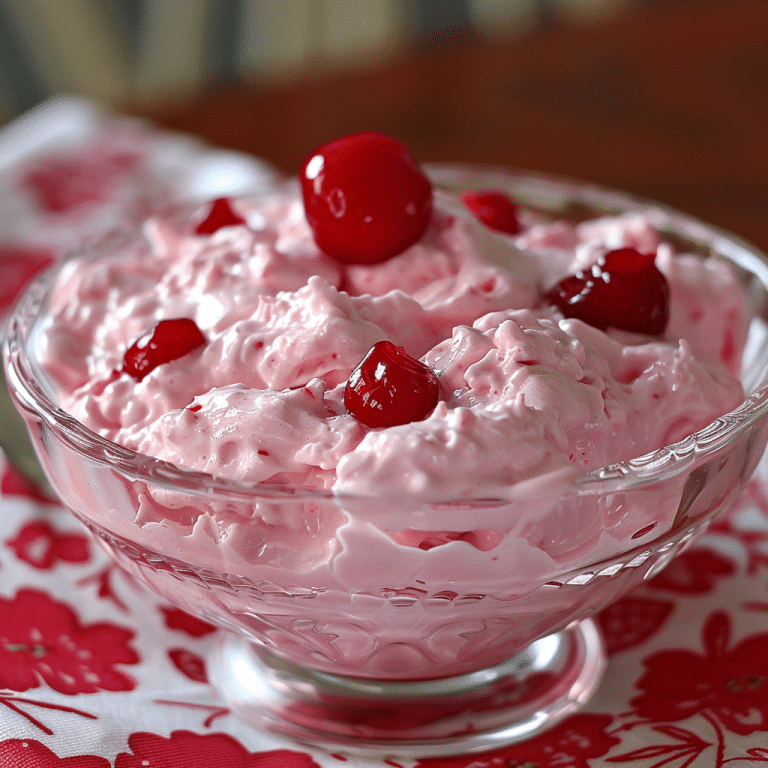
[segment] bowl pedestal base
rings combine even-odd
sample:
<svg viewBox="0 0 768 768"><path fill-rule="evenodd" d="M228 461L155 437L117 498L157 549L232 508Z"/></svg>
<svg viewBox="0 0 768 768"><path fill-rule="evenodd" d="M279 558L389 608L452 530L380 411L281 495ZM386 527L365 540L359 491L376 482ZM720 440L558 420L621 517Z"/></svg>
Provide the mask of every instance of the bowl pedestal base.
<svg viewBox="0 0 768 768"><path fill-rule="evenodd" d="M231 633L222 642L211 670L214 682L236 714L258 726L304 743L351 754L382 757L427 757L480 752L522 741L546 730L581 707L597 688L607 663L602 640L594 621L588 619L540 640L499 665L458 676L433 680L396 681L346 677L304 668L277 657L245 638Z"/></svg>

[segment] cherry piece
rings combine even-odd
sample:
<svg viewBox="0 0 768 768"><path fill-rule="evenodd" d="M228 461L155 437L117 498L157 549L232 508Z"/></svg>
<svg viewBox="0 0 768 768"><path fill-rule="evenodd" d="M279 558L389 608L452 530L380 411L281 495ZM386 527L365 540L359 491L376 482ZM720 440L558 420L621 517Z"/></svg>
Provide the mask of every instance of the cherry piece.
<svg viewBox="0 0 768 768"><path fill-rule="evenodd" d="M216 199L212 202L210 211L208 215L197 227L195 231L197 235L210 235L224 227L240 225L246 224L245 219L233 211L228 199L225 197Z"/></svg>
<svg viewBox="0 0 768 768"><path fill-rule="evenodd" d="M342 263L371 264L381 262L400 254L421 237L429 222L432 210L432 188L430 182L415 162L406 146L394 138L385 134L367 132L349 135L324 145L312 153L302 168L301 179L305 213L317 244L326 254Z"/></svg>
<svg viewBox="0 0 768 768"><path fill-rule="evenodd" d="M658 336L665 331L669 316L669 287L666 279L655 265L655 254L641 254L633 248L622 248L606 253L588 272L580 271L561 280L544 295L545 301L557 307L566 317L580 319L601 330L611 327L637 333Z"/></svg>
<svg viewBox="0 0 768 768"><path fill-rule="evenodd" d="M461 195L461 200L472 213L483 223L491 229L513 235L520 232L520 227L517 216L517 204L504 192L491 190L485 191L465 190Z"/></svg>
<svg viewBox="0 0 768 768"><path fill-rule="evenodd" d="M184 318L161 320L151 332L143 333L125 353L122 371L140 381L159 365L173 361L187 354L205 343L205 338L193 320Z"/></svg>
<svg viewBox="0 0 768 768"><path fill-rule="evenodd" d="M394 426L422 420L432 412L439 399L439 381L433 370L390 341L381 341L374 344L357 367L352 371L345 388L344 403L348 411L361 423L373 428Z"/></svg>

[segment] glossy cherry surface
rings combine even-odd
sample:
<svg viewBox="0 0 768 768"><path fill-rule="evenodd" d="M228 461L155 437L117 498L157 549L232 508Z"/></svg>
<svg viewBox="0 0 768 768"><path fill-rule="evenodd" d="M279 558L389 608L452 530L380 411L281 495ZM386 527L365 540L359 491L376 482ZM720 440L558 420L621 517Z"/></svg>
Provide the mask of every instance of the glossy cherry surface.
<svg viewBox="0 0 768 768"><path fill-rule="evenodd" d="M204 344L206 340L194 321L186 318L161 320L153 330L140 336L125 353L123 370L139 382L159 365L170 362L183 356Z"/></svg>
<svg viewBox="0 0 768 768"><path fill-rule="evenodd" d="M420 238L429 223L432 210L432 184L414 161L407 147L395 138L381 133L357 133L335 140L317 149L306 161L300 175L306 217L319 247L328 255L342 263L372 264L384 261L401 253Z"/></svg>
<svg viewBox="0 0 768 768"><path fill-rule="evenodd" d="M350 376L345 389L344 402L349 412L361 423L373 428L394 426L422 420L432 412L439 399L439 381L433 370L398 346L388 341L376 342Z"/></svg>
<svg viewBox="0 0 768 768"><path fill-rule="evenodd" d="M602 330L611 327L632 332L654 335L661 335L666 330L669 314L669 287L666 279L656 266L654 254L642 254L632 248L621 248L609 252L587 271L581 271L563 278L545 294L545 300L559 309L567 317L580 319Z"/></svg>
<svg viewBox="0 0 768 768"><path fill-rule="evenodd" d="M233 211L228 198L224 197L216 199L212 202L210 210L207 216L196 228L195 232L199 235L210 235L224 227L242 225L246 223L244 218Z"/></svg>
<svg viewBox="0 0 768 768"><path fill-rule="evenodd" d="M481 191L473 190L465 190L461 195L461 199L464 204L480 221L490 228L508 234L516 234L520 231L520 227L517 214L517 204L504 192L492 190Z"/></svg>

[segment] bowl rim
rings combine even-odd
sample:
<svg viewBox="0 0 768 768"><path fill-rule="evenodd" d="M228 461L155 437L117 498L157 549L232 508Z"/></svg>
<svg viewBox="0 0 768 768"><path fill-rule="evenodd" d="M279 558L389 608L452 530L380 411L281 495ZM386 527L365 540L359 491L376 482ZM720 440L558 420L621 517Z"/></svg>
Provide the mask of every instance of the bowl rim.
<svg viewBox="0 0 768 768"><path fill-rule="evenodd" d="M181 490L203 496L222 495L238 498L291 499L318 499L364 503L379 499L375 496L231 480L133 451L96 433L54 403L36 377L27 355L28 337L57 275L72 260L102 246L113 238L124 240L137 237L138 232L117 231L77 249L39 275L26 289L10 315L2 347L6 378L17 407L43 420L59 439L94 462L111 467L129 479L149 482L171 490ZM541 203L542 189L562 200L595 206L596 216L638 212L648 215L652 226L663 233L667 231L708 249L714 255L726 258L761 281L768 293L768 255L736 235L653 200L572 178L502 166L449 163L436 163L423 165L434 184L450 190L462 188L461 180L481 179L485 188L503 186L524 201L530 197ZM510 495L454 499L428 499L427 504L506 503L526 493L534 483L537 493L561 493L565 476L576 493L603 492L643 487L679 474L730 445L768 413L768 340L761 380L736 408L681 440L634 458L587 471L574 467L509 485ZM286 186L285 180L274 188Z"/></svg>

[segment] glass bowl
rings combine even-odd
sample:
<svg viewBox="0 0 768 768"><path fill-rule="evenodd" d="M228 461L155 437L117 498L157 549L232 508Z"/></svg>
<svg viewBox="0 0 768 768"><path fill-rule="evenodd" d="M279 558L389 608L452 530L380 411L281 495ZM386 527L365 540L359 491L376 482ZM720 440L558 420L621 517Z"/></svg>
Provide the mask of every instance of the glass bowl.
<svg viewBox="0 0 768 768"><path fill-rule="evenodd" d="M562 479L558 475L512 486L499 498L385 502L375 495L353 496L223 480L142 455L100 437L58 407L38 360L37 333L46 316L49 288L62 264L38 279L25 294L10 321L4 351L7 381L50 485L111 555L142 583L188 612L228 629L211 665L213 679L235 712L254 723L300 741L365 755L434 756L482 751L528 738L581 707L599 685L607 659L593 615L657 573L737 497L761 458L768 436L768 269L759 251L734 237L664 207L582 183L498 169L430 165L428 172L439 188L503 188L531 211L576 220L626 211L643 211L666 239L706 258L729 260L752 303L752 318L742 374L746 397L736 409L683 440L632 460ZM579 535L544 540L536 521L577 520ZM402 545L414 531L422 541L438 528L438 546ZM478 530L492 543L482 547L469 541Z"/></svg>

